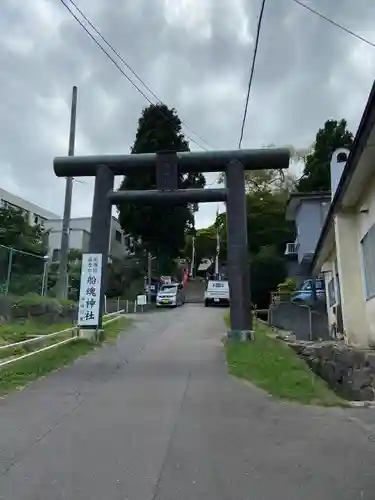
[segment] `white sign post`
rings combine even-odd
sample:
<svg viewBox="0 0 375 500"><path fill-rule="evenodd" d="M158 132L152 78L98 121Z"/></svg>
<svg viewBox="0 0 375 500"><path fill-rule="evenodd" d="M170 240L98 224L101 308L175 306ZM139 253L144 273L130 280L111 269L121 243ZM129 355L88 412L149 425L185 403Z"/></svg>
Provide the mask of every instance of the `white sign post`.
<svg viewBox="0 0 375 500"><path fill-rule="evenodd" d="M144 310L144 307L147 303L147 295L141 294L143 295L137 295L137 305L140 306L142 311Z"/></svg>
<svg viewBox="0 0 375 500"><path fill-rule="evenodd" d="M97 328L99 324L100 296L101 286L102 260L102 254L91 254L87 253L82 256L81 278L80 287L79 309L78 316L78 325L82 327L92 327Z"/></svg>

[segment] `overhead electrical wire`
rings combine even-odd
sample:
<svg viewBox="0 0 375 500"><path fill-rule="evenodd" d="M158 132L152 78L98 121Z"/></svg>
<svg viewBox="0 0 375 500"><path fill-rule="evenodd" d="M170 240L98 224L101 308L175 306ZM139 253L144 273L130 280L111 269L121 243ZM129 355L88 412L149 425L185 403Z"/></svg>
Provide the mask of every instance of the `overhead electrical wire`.
<svg viewBox="0 0 375 500"><path fill-rule="evenodd" d="M99 30L90 20L79 7L74 0L69 0L70 2L80 14L83 18L103 41L113 52L129 70L157 101L161 104L163 104L162 99L156 94L154 92L137 73L127 62L115 48L102 34ZM215 149L215 147L207 141L204 137L200 135L196 132L185 122L182 119L180 123L194 135L199 138L202 142L206 143L210 148Z"/></svg>
<svg viewBox="0 0 375 500"><path fill-rule="evenodd" d="M259 17L258 22L255 43L253 55L252 64L249 77L248 88L246 97L244 111L241 127L240 138L239 137L238 149L241 149L247 115L250 93L252 85L258 49L261 29L263 16L265 5L265 0L262 0L261 8Z"/></svg>
<svg viewBox="0 0 375 500"><path fill-rule="evenodd" d="M100 49L110 60L128 81L151 105L155 104L139 86L130 78L119 64L95 37L68 5L65 0L60 0L60 2L70 13L75 20ZM157 100L160 104L162 102L151 90L136 73L125 61L109 42L106 41L106 40L76 5L72 0L67 0L72 4L87 22L111 49L133 74L143 85ZM193 138L187 134L185 134L188 139L202 149L208 152L208 149ZM198 137L211 147L211 145L192 130L185 123L181 121L182 124ZM169 122L170 122L169 118L160 110L160 114Z"/></svg>
<svg viewBox="0 0 375 500"><path fill-rule="evenodd" d="M372 42L351 30L340 24L311 7L299 0L292 0L297 4L310 12L343 31L359 40L375 48L375 42Z"/></svg>

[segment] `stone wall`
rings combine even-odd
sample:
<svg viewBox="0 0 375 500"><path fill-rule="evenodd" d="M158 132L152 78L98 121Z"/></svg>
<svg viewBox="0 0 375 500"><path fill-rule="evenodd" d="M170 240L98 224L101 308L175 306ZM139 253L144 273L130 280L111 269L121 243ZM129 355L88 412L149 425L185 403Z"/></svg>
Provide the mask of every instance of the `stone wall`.
<svg viewBox="0 0 375 500"><path fill-rule="evenodd" d="M300 356L306 361L314 373L322 377L338 394L346 399L353 401L371 401L375 400L375 351L371 350L358 350L337 342L288 342L289 346Z"/></svg>

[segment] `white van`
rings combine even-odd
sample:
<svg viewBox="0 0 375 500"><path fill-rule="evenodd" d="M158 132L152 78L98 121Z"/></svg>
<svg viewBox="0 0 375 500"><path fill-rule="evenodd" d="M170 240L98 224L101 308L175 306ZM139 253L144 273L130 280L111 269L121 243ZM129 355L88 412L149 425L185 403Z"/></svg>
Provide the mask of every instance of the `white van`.
<svg viewBox="0 0 375 500"><path fill-rule="evenodd" d="M209 280L207 284L204 297L204 303L206 307L216 304L219 305L229 305L230 300L229 289L229 281L213 281Z"/></svg>

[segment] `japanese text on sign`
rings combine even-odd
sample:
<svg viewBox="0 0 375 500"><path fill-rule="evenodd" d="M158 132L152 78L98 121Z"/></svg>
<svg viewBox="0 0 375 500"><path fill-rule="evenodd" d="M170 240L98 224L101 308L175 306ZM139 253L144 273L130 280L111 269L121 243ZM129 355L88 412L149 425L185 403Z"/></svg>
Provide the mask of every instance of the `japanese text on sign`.
<svg viewBox="0 0 375 500"><path fill-rule="evenodd" d="M102 258L102 254L83 254L82 261L81 275L78 323L81 326L98 326L99 322L100 291L101 287Z"/></svg>

